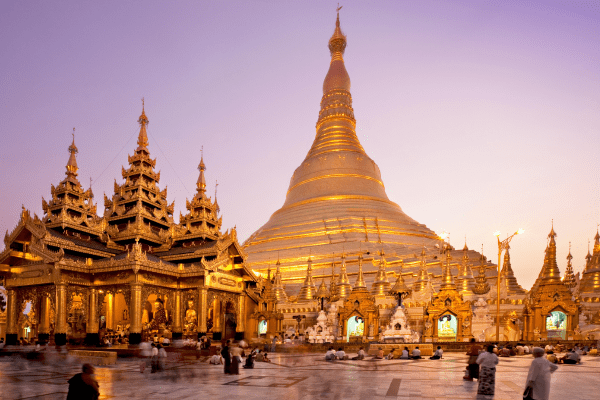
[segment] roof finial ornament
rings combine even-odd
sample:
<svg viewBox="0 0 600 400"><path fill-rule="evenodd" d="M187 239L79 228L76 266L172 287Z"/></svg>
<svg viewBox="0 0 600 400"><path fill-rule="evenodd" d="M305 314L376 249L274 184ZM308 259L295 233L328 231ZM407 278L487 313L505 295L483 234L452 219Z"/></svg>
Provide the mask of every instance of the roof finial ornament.
<svg viewBox="0 0 600 400"><path fill-rule="evenodd" d="M78 150L75 144L74 136L75 132L75 128L73 128L72 137L73 137L72 142L72 143L68 148L70 155L66 168L67 170L66 175L76 177L77 175L78 168L75 154L77 154Z"/></svg>

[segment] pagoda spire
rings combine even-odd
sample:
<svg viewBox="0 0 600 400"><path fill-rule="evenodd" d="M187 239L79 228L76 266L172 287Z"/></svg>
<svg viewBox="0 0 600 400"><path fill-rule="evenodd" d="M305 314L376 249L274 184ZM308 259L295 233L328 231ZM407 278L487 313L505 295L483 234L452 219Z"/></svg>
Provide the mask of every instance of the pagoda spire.
<svg viewBox="0 0 600 400"><path fill-rule="evenodd" d="M569 242L569 252L566 258L567 260L567 265L565 273L563 280L563 283L570 289L572 289L577 286L577 283L574 274L572 265L572 261L573 257L571 253L571 242Z"/></svg>
<svg viewBox="0 0 600 400"><path fill-rule="evenodd" d="M301 286L300 292L298 297L298 301L311 301L316 295L317 289L313 281L312 276L312 260L310 255L307 262L307 268L306 277L302 287Z"/></svg>
<svg viewBox="0 0 600 400"><path fill-rule="evenodd" d="M352 286L349 281L349 279L347 275L345 258L346 258L344 253L342 253L341 260L341 268L339 278L337 284L337 293L340 298L345 298L349 296L352 290Z"/></svg>
<svg viewBox="0 0 600 400"><path fill-rule="evenodd" d="M502 268L501 273L501 278L504 282L507 289L507 294L525 294L526 292L518 283L511 265L509 250L511 246L507 245Z"/></svg>
<svg viewBox="0 0 600 400"><path fill-rule="evenodd" d="M197 185L197 192L202 194L203 198L204 197L206 190L206 180L204 174L205 169L206 171L206 167L203 161L203 149L202 147L201 154L201 160L199 166L198 164L198 169L200 173L197 182L196 187ZM216 191L215 193L215 202L216 200Z"/></svg>
<svg viewBox="0 0 600 400"><path fill-rule="evenodd" d="M137 141L138 147L135 152L138 152L144 150L147 152L148 143L147 128L149 121L145 114L144 98L142 98L142 103L143 107L142 112L137 122L140 124L140 130Z"/></svg>
<svg viewBox="0 0 600 400"><path fill-rule="evenodd" d="M75 144L74 136L75 132L75 127L73 130L72 137L73 135L72 143L69 147L68 150L70 154L68 162L66 166L66 170L65 174L69 177L76 179L77 175L78 168L76 160L76 154L78 153L78 149Z"/></svg>
<svg viewBox="0 0 600 400"><path fill-rule="evenodd" d="M366 284L364 280L363 271L363 264L362 266L363 261L362 252L358 257L358 273L356 281L354 286L354 290L360 289L361 290L366 290L367 288Z"/></svg>
<svg viewBox="0 0 600 400"><path fill-rule="evenodd" d="M446 259L446 264L443 268L442 275L442 280L441 289L443 290L445 289L456 290L456 287L450 266L450 261L452 257L450 253L450 248L448 245Z"/></svg>
<svg viewBox="0 0 600 400"><path fill-rule="evenodd" d="M557 236L553 228L553 222L552 227L548 237L550 239L547 252L547 262L545 267L542 273L542 281L545 283L560 281L560 272L557 265L556 252L556 246L555 237Z"/></svg>
<svg viewBox="0 0 600 400"><path fill-rule="evenodd" d="M426 269L426 252L424 246L421 253L421 259L418 277L413 284L413 291L418 292L426 289L429 281L429 276Z"/></svg>
<svg viewBox="0 0 600 400"><path fill-rule="evenodd" d="M278 302L287 302L287 295L283 286L282 282L282 278L280 268L280 261L279 256L276 265L276 269L273 286L273 291L276 298Z"/></svg>
<svg viewBox="0 0 600 400"><path fill-rule="evenodd" d="M378 271L374 282L371 291L372 295L377 295L384 296L388 294L391 288L391 285L388 279L386 269L386 264L385 253L382 247L380 254L381 258Z"/></svg>
<svg viewBox="0 0 600 400"><path fill-rule="evenodd" d="M589 243L588 244L588 253L586 257L586 266L582 275L579 292L583 294L597 296L600 292L600 234L597 229L597 232L594 238L595 240L592 254L590 254Z"/></svg>
<svg viewBox="0 0 600 400"><path fill-rule="evenodd" d="M459 291L465 293L472 292L475 283L471 266L469 262L468 249L466 242L463 251L462 264L459 270L459 272L456 278L457 287Z"/></svg>
<svg viewBox="0 0 600 400"><path fill-rule="evenodd" d="M491 289L487 280L485 269L486 258L483 254L483 244L481 253L480 262L479 273L476 279L476 283L473 289L474 294L482 295L487 294Z"/></svg>
<svg viewBox="0 0 600 400"><path fill-rule="evenodd" d="M390 291L391 295L397 296L398 301L398 305L401 306L402 304L402 300L407 297L412 293L412 289L406 286L405 282L402 275L404 263L403 260L400 260L400 265L399 270L397 275L397 279L394 285Z"/></svg>

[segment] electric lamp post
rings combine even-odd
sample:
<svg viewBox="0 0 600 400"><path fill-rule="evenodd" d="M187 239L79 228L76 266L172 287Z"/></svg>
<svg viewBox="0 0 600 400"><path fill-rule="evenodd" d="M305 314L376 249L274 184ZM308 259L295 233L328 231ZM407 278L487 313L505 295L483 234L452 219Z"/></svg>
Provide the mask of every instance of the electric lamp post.
<svg viewBox="0 0 600 400"><path fill-rule="evenodd" d="M496 322L496 339L499 343L500 339L499 337L500 319L500 279L502 255L502 250L507 250L510 242L513 237L519 234L524 233L524 229L520 229L504 240L500 242L500 232L496 232L495 235L498 241L498 256L497 287L497 299Z"/></svg>

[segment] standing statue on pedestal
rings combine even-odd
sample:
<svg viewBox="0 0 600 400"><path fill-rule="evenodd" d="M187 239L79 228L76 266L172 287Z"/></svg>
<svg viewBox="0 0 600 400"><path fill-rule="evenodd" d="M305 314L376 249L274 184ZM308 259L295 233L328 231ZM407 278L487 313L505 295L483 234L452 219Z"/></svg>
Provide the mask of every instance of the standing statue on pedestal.
<svg viewBox="0 0 600 400"><path fill-rule="evenodd" d="M192 334L196 332L197 324L196 326L197 318L197 314L194 308L194 300L188 300L187 305L187 309L185 315L184 334Z"/></svg>

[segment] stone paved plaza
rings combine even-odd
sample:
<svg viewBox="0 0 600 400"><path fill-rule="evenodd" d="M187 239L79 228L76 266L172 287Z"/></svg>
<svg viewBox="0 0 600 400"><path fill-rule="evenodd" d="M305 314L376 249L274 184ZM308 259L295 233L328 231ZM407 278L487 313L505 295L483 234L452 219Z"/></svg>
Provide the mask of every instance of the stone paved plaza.
<svg viewBox="0 0 600 400"><path fill-rule="evenodd" d="M424 360L374 360L325 362L321 354L272 354L273 363L256 363L253 370L240 369L240 376L223 375L222 367L194 360L170 362L164 372L153 374L139 372L140 359L119 359L116 365L97 367L96 376L100 384L101 399L204 399L369 399L373 398L433 400L442 399L468 399L487 398L476 395L477 383L462 380L467 356L449 352L442 361ZM81 369L74 359L62 359L52 362L27 361L21 358L0 357L0 399L65 399L68 388L67 380ZM582 365L561 365L552 380L551 399L572 400L600 399L600 357L583 356ZM496 400L522 399L522 390L532 356L501 358L496 375Z"/></svg>

